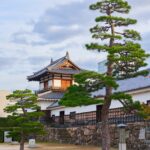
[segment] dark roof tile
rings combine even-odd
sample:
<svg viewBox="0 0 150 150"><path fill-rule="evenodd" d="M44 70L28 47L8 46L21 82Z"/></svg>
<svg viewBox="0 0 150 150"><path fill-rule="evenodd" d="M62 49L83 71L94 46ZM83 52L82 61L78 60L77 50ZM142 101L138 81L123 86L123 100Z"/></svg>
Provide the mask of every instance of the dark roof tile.
<svg viewBox="0 0 150 150"><path fill-rule="evenodd" d="M41 76L41 75L45 74L49 72L60 73L76 74L77 72L80 73L79 70L82 70L72 62L67 55L63 57L51 62L49 65L39 71L33 73L35 74L32 75L27 77L28 80L31 81L33 80L38 81ZM75 70L71 69L73 70L69 69L71 70L65 69L63 69L61 73L61 71L62 70L57 70L55 66L59 66L58 65L63 63L65 60L68 60L79 69Z"/></svg>
<svg viewBox="0 0 150 150"><path fill-rule="evenodd" d="M125 92L132 91L136 90L150 87L150 72L149 75L145 77L144 76L140 76L128 79L122 80L117 81L117 82L119 86L117 90L114 90L114 92ZM97 91L92 93L93 97L94 96L104 95L105 94L105 90L103 89L101 89Z"/></svg>
<svg viewBox="0 0 150 150"><path fill-rule="evenodd" d="M64 94L64 92L54 92L50 91L50 92L43 94L40 96L39 95L39 99L51 100L55 100L56 99L57 100L62 98Z"/></svg>

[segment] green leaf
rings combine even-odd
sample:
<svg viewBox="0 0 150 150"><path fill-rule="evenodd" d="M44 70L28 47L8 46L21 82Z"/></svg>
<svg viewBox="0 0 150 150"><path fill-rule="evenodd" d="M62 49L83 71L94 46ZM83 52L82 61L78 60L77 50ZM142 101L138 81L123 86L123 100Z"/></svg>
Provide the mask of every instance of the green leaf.
<svg viewBox="0 0 150 150"><path fill-rule="evenodd" d="M4 109L6 112L11 113L9 117L8 118L8 123L12 124L11 125L11 127L10 136L16 139L26 138L30 135L33 134L43 134L43 126L39 121L39 117L43 116L44 115L43 113L39 111L39 107L37 104L37 95L35 95L31 90L25 89L27 90L19 90L13 91L13 93L7 96L8 101L9 100L13 100L15 102ZM28 111L29 110L31 111Z"/></svg>
<svg viewBox="0 0 150 150"><path fill-rule="evenodd" d="M98 17L94 20L97 22L106 22L106 24L109 24L110 22L114 22L113 23L115 27L120 26L126 26L130 25L138 23L137 22L135 19L125 18L120 17L116 16L102 16Z"/></svg>
<svg viewBox="0 0 150 150"><path fill-rule="evenodd" d="M131 8L131 6L129 6L128 2L127 2L123 0L103 0L100 2L98 2L94 4L90 5L90 9L93 10L98 10L102 13L108 13L107 9L108 10L109 9L110 11L109 12L110 14L115 12L120 13L129 13L129 12Z"/></svg>
<svg viewBox="0 0 150 150"><path fill-rule="evenodd" d="M59 104L63 106L73 107L80 106L85 106L95 104L99 104L103 102L103 100L96 99L91 97L91 94L86 91L85 88L84 88L80 86L74 85L75 86L71 86L65 94L63 98L60 100Z"/></svg>
<svg viewBox="0 0 150 150"><path fill-rule="evenodd" d="M141 40L141 36L140 35L137 31L133 30L124 30L124 36L125 38L129 38L133 40Z"/></svg>

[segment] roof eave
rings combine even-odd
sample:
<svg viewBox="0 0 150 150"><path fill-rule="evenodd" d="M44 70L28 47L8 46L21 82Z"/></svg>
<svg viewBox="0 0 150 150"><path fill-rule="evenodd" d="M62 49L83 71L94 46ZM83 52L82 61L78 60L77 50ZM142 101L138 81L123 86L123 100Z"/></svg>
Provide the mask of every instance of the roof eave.
<svg viewBox="0 0 150 150"><path fill-rule="evenodd" d="M51 107L48 107L45 109L50 110L56 110L61 108L65 108L65 106L55 106Z"/></svg>
<svg viewBox="0 0 150 150"><path fill-rule="evenodd" d="M30 81L39 81L41 77L47 73L49 71L46 69L40 72L37 72L32 75L27 77L27 80Z"/></svg>

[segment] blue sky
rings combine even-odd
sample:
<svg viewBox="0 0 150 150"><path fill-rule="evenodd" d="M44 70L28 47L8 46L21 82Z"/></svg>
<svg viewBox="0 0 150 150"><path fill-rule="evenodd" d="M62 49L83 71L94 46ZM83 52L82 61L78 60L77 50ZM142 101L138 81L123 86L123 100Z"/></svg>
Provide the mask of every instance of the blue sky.
<svg viewBox="0 0 150 150"><path fill-rule="evenodd" d="M94 17L98 15L98 13L91 12L88 8L89 5L97 0L27 0L1 0L0 5L0 74L0 89L11 90L28 88L35 89L38 87L38 83L29 83L26 79L27 76L40 69L49 63L52 56L55 60L56 59L65 55L66 51L70 51L70 56L73 61L83 68L97 70L97 63L105 58L105 54L99 54L95 52L90 52L85 49L84 45L90 41L90 35L88 30L94 23ZM143 39L141 43L144 49L150 52L149 48L150 38L150 0L138 0L138 2L133 0L128 0L132 6L132 10L130 16L138 20L138 24L131 28L134 28L141 32Z"/></svg>

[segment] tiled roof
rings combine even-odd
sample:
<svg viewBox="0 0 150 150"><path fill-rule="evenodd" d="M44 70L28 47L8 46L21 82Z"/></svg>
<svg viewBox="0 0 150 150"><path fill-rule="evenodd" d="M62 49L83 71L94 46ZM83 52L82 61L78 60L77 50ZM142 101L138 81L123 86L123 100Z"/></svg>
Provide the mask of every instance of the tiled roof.
<svg viewBox="0 0 150 150"><path fill-rule="evenodd" d="M42 76L40 75L43 75L49 72L59 73L63 73L74 74L79 73L81 69L72 62L69 58L69 54L67 52L66 56L63 57L54 61L50 61L52 62L47 66L39 71L33 73L35 74L32 75L27 77L27 78L29 81L36 80L40 80L38 79ZM66 59L67 60L71 62L72 64L78 68L77 70L69 69L63 69L57 70L55 66L59 66L58 65L63 63Z"/></svg>
<svg viewBox="0 0 150 150"><path fill-rule="evenodd" d="M117 90L114 90L114 92L125 92L132 91L136 90L150 87L150 72L149 74L149 75L145 77L144 76L140 76L128 79L122 80L117 81L117 82L119 86ZM99 90L95 92L92 93L93 96L98 96L103 95L105 94L105 90L104 89L100 89L102 90ZM149 73L150 71L148 68Z"/></svg>
<svg viewBox="0 0 150 150"><path fill-rule="evenodd" d="M81 72L81 70L77 70L67 69L54 69L50 70L50 72L57 73L70 74L77 74Z"/></svg>
<svg viewBox="0 0 150 150"><path fill-rule="evenodd" d="M64 92L54 92L50 91L50 92L43 94L40 96L39 95L39 99L48 100L57 100L62 98L64 94Z"/></svg>

